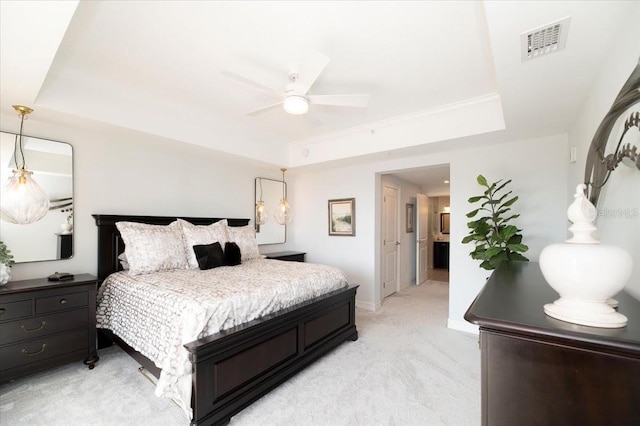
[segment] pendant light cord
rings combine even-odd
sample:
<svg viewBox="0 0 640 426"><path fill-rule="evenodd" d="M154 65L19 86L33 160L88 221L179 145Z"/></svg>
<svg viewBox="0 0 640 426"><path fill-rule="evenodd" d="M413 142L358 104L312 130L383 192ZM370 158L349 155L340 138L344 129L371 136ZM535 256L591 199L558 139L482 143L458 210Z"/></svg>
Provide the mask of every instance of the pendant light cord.
<svg viewBox="0 0 640 426"><path fill-rule="evenodd" d="M19 134L15 136L14 149L14 161L16 169L23 170L26 168L23 146L22 136L24 119L25 119L24 113L21 113L21 120ZM18 166L17 156L19 150L20 153L21 159L22 159L21 163L21 167Z"/></svg>

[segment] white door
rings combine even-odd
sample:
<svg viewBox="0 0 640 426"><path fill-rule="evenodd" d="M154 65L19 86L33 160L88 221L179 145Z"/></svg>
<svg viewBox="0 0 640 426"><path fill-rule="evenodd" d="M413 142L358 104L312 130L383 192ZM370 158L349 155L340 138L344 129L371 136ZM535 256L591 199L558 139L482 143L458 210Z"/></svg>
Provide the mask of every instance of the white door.
<svg viewBox="0 0 640 426"><path fill-rule="evenodd" d="M399 244L398 237L398 197L399 189L395 187L385 185L383 189L383 269L383 280L382 299L396 292L398 281L398 248Z"/></svg>
<svg viewBox="0 0 640 426"><path fill-rule="evenodd" d="M416 284L419 285L427 280L428 261L429 257L428 242L428 232L429 234L428 224L429 214L428 197L423 194L417 194L417 201L416 240Z"/></svg>

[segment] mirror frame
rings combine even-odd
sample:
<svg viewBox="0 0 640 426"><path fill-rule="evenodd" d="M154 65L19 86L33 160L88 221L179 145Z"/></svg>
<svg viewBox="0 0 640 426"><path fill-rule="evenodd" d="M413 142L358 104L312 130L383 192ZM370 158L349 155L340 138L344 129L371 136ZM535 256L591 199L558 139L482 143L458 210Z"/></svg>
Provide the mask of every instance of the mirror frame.
<svg viewBox="0 0 640 426"><path fill-rule="evenodd" d="M274 212L280 201L284 187L285 198L287 195L287 187L286 182L279 180L267 178L256 177L254 183L254 224L256 231L256 237L258 245L281 244L285 243L287 235L286 229L286 225L281 225L276 222L274 218ZM262 199L266 206L268 211L268 221L263 225L258 225L255 219L255 208L260 198L260 185L263 181L279 185L277 187L278 195L274 198L273 196L268 199L264 196L264 186L262 191L263 195ZM270 231L271 234L278 234L274 237L266 238L266 241L260 241L265 239L266 231Z"/></svg>
<svg viewBox="0 0 640 426"><path fill-rule="evenodd" d="M27 169L34 171L34 179L46 191L47 195L58 202L53 202L46 216L39 221L28 225L17 225L0 220L0 230L2 230L2 239L12 251L16 263L24 263L65 260L73 257L75 235L75 230L65 233L62 227L65 223L73 223L73 221L67 222L67 217L73 215L74 199L74 148L70 143L26 135L22 134L25 148L28 152L30 142L63 144L69 147L71 188L70 198L66 189L63 194L56 194L52 197L45 183L43 186L43 176L47 176L47 172L43 172L37 164L38 160L32 162L33 158L26 154ZM38 241L47 236L42 232L56 234L55 249L53 243L46 243L46 250L53 249L56 255L51 256L40 253L26 256L24 247L15 248L15 239L10 238L7 242L7 229L14 226L27 227L38 224L41 229L51 212L58 212L65 213L54 224L53 217L48 219L50 223L46 230L38 229L34 235L29 235L26 239L30 242L30 246L38 245ZM5 147L4 152L10 151L10 162L14 154L14 139L17 134L9 131L0 131L3 138L8 135L12 140L10 150ZM0 165L0 169L11 168L10 163ZM49 175L56 176L56 172L49 171ZM3 176L1 186L5 183L6 176ZM57 173L57 177L66 175L63 173ZM54 153L47 153L43 151L47 155L57 155ZM22 228L20 233L27 232ZM39 161L46 161L46 158ZM70 209L70 212L64 211Z"/></svg>
<svg viewBox="0 0 640 426"><path fill-rule="evenodd" d="M440 232L443 234L450 234L450 213L442 212L444 213L440 213Z"/></svg>

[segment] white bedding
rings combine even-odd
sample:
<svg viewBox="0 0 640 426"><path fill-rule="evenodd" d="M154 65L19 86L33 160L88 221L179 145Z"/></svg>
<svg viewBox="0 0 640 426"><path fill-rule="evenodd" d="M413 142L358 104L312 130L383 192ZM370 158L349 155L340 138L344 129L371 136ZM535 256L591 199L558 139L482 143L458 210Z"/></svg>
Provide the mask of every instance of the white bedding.
<svg viewBox="0 0 640 426"><path fill-rule="evenodd" d="M98 291L97 326L112 331L135 349L153 361L162 371L155 394L175 399L191 419L191 367L184 344L280 310L301 302L346 286L347 281L343 273L337 268L324 265L263 259L253 259L236 266L225 266L204 271L198 270L182 270L133 276L124 271L109 275Z"/></svg>

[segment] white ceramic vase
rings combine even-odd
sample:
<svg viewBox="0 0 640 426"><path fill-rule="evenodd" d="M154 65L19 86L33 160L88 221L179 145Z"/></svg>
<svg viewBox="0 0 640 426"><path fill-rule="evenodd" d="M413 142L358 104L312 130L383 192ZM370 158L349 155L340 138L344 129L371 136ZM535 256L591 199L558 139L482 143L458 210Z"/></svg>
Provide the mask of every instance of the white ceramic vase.
<svg viewBox="0 0 640 426"><path fill-rule="evenodd" d="M11 268L3 263L1 264L0 265L0 286L2 286L8 283L11 279Z"/></svg>
<svg viewBox="0 0 640 426"><path fill-rule="evenodd" d="M61 226L61 234L69 234L71 233L73 228L72 224L67 222L68 223L63 223Z"/></svg>
<svg viewBox="0 0 640 426"><path fill-rule="evenodd" d="M596 236L598 230L593 224L596 214L595 207L589 202L584 193L585 185L581 184L577 187L574 201L567 211L568 217L573 224L569 229L574 236L563 244L552 244L542 250L539 260L542 274L551 287L559 293L560 298L552 303L544 305L544 313L559 320L595 327L615 328L624 327L628 319L613 308L614 302L609 299L622 290L631 275L633 264L630 254L619 247L608 245L601 245Z"/></svg>

